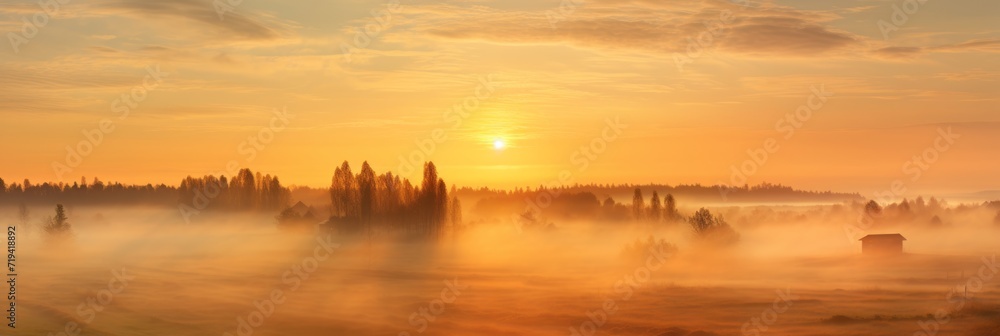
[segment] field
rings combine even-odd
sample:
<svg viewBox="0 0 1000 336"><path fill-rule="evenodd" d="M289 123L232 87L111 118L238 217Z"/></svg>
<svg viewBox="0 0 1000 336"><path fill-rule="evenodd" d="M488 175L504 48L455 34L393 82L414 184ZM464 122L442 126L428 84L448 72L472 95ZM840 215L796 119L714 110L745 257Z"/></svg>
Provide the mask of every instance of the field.
<svg viewBox="0 0 1000 336"><path fill-rule="evenodd" d="M72 335L79 325L83 335L161 335L166 330L182 335L687 335L926 335L996 335L1000 316L1000 277L994 277L996 230L952 246L925 243L947 233L923 232L911 236L906 257L876 260L860 256L860 247L845 239L841 227L822 227L743 230L740 245L723 250L688 243L689 228L609 227L580 223L545 232L523 231L504 226L482 226L433 242L401 238L327 235L323 233L287 233L274 228L272 217L251 214L218 216L197 224L182 224L172 208L105 209L82 208L74 211L79 223L72 243L55 246L36 231L21 234L19 261L18 335ZM622 253L624 246L651 233L677 245L677 251L655 248L640 255ZM952 314L939 320L932 315L940 310Z"/></svg>

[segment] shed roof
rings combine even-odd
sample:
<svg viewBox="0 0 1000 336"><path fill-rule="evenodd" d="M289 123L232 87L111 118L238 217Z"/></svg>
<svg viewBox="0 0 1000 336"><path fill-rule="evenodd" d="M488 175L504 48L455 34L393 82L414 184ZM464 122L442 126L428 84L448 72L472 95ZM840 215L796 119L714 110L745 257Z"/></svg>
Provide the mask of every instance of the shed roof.
<svg viewBox="0 0 1000 336"><path fill-rule="evenodd" d="M868 235L860 239L861 241L870 240L899 240L904 241L907 239L898 233L894 234L874 234Z"/></svg>

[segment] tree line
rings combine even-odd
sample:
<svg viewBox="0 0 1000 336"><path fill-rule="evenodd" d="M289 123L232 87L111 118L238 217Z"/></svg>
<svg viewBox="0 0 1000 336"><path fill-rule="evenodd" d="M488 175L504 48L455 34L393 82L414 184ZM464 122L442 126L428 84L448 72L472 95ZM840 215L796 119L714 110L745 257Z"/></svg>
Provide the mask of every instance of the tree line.
<svg viewBox="0 0 1000 336"><path fill-rule="evenodd" d="M105 182L95 177L89 183L86 177L81 177L79 182L75 181L71 184L63 182L53 183L54 182L32 183L29 179L25 179L20 183L8 183L0 177L0 204L5 203L51 204L61 202L79 204L99 204L103 203L124 204L148 204L176 202L177 196L175 187L162 184L128 185L117 182Z"/></svg>
<svg viewBox="0 0 1000 336"><path fill-rule="evenodd" d="M654 222L658 222L662 221L669 222L676 222L683 219L678 211L675 198L672 194L668 194L661 200L657 191L653 191L649 206L645 205L642 189L636 188L633 193L632 214L634 220L644 220Z"/></svg>
<svg viewBox="0 0 1000 336"><path fill-rule="evenodd" d="M240 170L234 177L228 178L224 175L217 176L209 175L199 178L189 176L183 179L177 190L181 204L189 205L199 209L256 210L279 210L288 206L290 199L290 189L282 185L278 177L267 174L255 173L245 168Z"/></svg>
<svg viewBox="0 0 1000 336"><path fill-rule="evenodd" d="M577 184L562 186L517 187L511 190L503 190L484 187L477 188L465 187L456 190L461 197L482 198L500 196L514 196L544 191L554 194L574 194L584 192L589 192L598 195L611 195L617 197L629 197L635 189L654 190L693 202L715 202L724 201L743 202L747 201L760 202L816 202L821 201L836 202L858 200L865 200L859 193L839 193L828 191L810 191L794 189L783 185L764 182L756 185L729 186L719 185L683 184L676 185L658 184Z"/></svg>
<svg viewBox="0 0 1000 336"><path fill-rule="evenodd" d="M341 229L359 229L371 234L376 231L399 231L430 236L441 236L448 228L457 229L461 222L461 202L455 197L450 197L446 182L438 176L437 168L431 161L424 164L422 183L418 186L403 178L390 172L377 174L367 162L363 163L359 172L354 174L349 163L345 161L334 173L329 191L332 206L331 223L339 225Z"/></svg>
<svg viewBox="0 0 1000 336"><path fill-rule="evenodd" d="M96 177L89 181L84 176L80 181L69 184L64 182L36 184L27 179L20 183L8 183L0 177L0 203L27 204L51 204L55 203L74 204L153 204L172 205L176 204L193 205L204 203L205 207L197 207L237 210L271 210L280 209L288 205L290 194L289 188L282 185L278 177L254 172L248 169L242 169L231 179L223 175L218 176L208 175L198 178L189 176L183 179L178 187L163 184L129 185L116 182L105 182Z"/></svg>

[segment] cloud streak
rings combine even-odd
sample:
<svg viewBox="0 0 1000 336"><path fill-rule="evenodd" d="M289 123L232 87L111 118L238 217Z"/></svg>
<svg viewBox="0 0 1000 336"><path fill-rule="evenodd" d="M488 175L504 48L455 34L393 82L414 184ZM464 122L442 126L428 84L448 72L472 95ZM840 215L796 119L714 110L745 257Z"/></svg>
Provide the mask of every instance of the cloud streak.
<svg viewBox="0 0 1000 336"><path fill-rule="evenodd" d="M252 40L269 40L287 36L291 31L290 26L272 19L265 15L259 15L255 17L239 13L230 13L223 19L217 14L210 1L184 0L154 1L132 0L121 0L96 4L94 8L108 14L125 14L141 19L155 18L162 20L193 23L225 33L228 33L237 38Z"/></svg>
<svg viewBox="0 0 1000 336"><path fill-rule="evenodd" d="M492 41L504 43L563 43L585 48L627 50L660 54L682 52L697 35L706 30L706 21L716 19L728 11L734 19L714 41L719 49L732 54L805 57L820 56L861 47L862 38L851 33L827 26L825 22L838 16L830 13L801 11L772 5L760 7L744 7L721 1L708 1L678 4L641 1L613 1L607 0L583 7L554 29L548 25L541 13L504 11L481 8L473 10L429 10L421 13L420 21L435 23L418 28L437 38Z"/></svg>
<svg viewBox="0 0 1000 336"><path fill-rule="evenodd" d="M893 59L913 59L929 53L942 52L958 53L959 52L976 52L993 53L1000 52L1000 39L981 39L977 40L972 40L958 43L933 46L901 47L886 47L877 49L873 51L874 54L881 57Z"/></svg>

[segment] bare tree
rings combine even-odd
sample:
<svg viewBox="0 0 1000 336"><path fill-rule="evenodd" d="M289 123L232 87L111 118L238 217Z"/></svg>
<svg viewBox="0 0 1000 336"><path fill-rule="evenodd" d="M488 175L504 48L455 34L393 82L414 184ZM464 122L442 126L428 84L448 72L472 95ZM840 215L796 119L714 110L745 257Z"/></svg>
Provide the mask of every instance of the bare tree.
<svg viewBox="0 0 1000 336"><path fill-rule="evenodd" d="M706 234L713 226L717 225L718 221L711 213L707 208L701 208L688 220L694 230L696 234L702 235Z"/></svg>
<svg viewBox="0 0 1000 336"><path fill-rule="evenodd" d="M705 208L701 208L691 217L688 220L697 236L703 240L724 245L736 243L739 239L739 234L735 232L721 216L713 216L709 210Z"/></svg>

